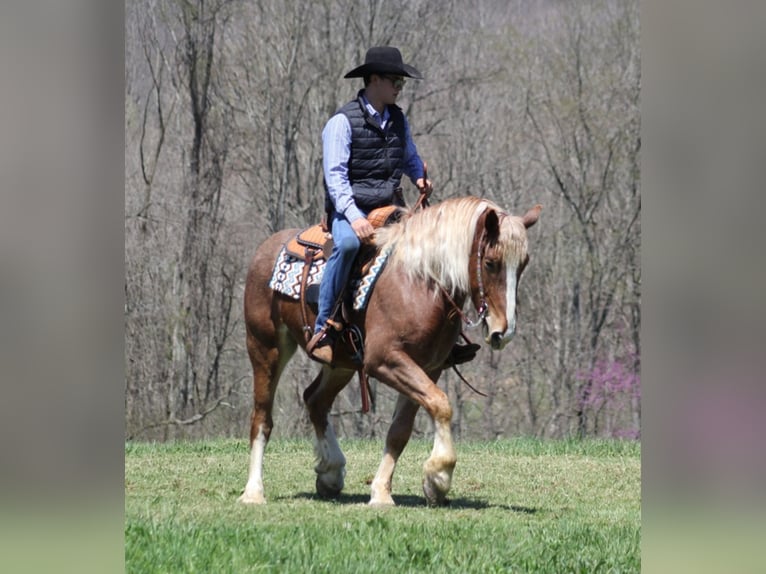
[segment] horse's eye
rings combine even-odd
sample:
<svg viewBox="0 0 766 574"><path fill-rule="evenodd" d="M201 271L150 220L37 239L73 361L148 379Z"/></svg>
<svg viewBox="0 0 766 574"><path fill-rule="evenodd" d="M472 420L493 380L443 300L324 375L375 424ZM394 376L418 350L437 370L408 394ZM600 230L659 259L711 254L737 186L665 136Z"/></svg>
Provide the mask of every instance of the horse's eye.
<svg viewBox="0 0 766 574"><path fill-rule="evenodd" d="M490 272L494 272L498 271L499 267L499 263L497 261L493 260L487 259L484 264L486 269Z"/></svg>

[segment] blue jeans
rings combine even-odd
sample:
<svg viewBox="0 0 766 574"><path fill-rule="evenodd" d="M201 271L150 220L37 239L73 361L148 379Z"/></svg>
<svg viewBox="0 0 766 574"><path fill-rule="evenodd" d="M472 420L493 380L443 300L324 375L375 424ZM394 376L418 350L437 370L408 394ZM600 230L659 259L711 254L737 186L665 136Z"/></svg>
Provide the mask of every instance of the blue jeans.
<svg viewBox="0 0 766 574"><path fill-rule="evenodd" d="M315 325L315 333L323 326L328 318L339 295L346 285L351 271L352 265L361 245L360 241L346 218L342 214L334 213L332 218L331 231L333 239L333 249L325 268L319 291L318 306L318 313Z"/></svg>

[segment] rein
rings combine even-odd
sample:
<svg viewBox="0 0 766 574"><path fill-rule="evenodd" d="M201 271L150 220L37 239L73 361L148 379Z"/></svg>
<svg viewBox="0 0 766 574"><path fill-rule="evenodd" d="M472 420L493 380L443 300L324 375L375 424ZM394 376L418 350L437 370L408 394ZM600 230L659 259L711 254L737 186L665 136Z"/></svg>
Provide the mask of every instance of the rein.
<svg viewBox="0 0 766 574"><path fill-rule="evenodd" d="M452 365L452 368L455 372L461 381L470 389L475 393L487 399L488 395L480 391L471 385L463 376L458 369L456 365Z"/></svg>
<svg viewBox="0 0 766 574"><path fill-rule="evenodd" d="M470 389L475 393L483 397L487 398L489 396L484 393L480 391L473 386L463 377L462 373L458 370L457 365L453 363L451 366L454 371L460 380ZM461 336L468 344L472 344L472 342L461 330Z"/></svg>
<svg viewBox="0 0 766 574"><path fill-rule="evenodd" d="M422 190L412 210L413 213L420 209L424 209L429 206L428 198L429 194L424 190ZM423 178L424 182L427 182L427 165L425 161L423 164Z"/></svg>

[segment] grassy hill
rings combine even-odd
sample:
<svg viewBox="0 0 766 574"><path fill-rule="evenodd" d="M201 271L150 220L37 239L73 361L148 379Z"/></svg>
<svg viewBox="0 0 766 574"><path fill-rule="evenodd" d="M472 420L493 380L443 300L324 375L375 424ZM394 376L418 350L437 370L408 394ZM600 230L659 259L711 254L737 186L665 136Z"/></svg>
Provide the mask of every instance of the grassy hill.
<svg viewBox="0 0 766 574"><path fill-rule="evenodd" d="M427 509L421 489L422 465L431 450L430 441L412 441L402 455L393 481L395 508L375 509L367 506L369 486L382 452L382 441L341 440L347 459L346 489L337 501L325 501L315 497L312 446L310 440L276 440L267 449L264 471L267 504L256 508L235 503L247 478L248 448L246 441L225 440L206 442L164 444L128 443L125 452L125 552L126 572L356 572L638 572L640 568L640 444L620 441L541 441L522 439L491 442L457 442L458 461L447 508Z"/></svg>

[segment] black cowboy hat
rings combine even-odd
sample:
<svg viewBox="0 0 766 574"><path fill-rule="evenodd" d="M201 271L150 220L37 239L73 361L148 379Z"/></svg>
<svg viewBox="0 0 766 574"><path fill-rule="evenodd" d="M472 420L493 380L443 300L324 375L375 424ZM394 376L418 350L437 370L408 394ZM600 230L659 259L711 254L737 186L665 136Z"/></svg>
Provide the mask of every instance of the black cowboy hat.
<svg viewBox="0 0 766 574"><path fill-rule="evenodd" d="M348 72L343 78L363 77L372 74L388 74L405 76L416 79L423 79L423 77L417 69L403 62L400 51L396 47L382 46L371 48L367 51L364 64Z"/></svg>

